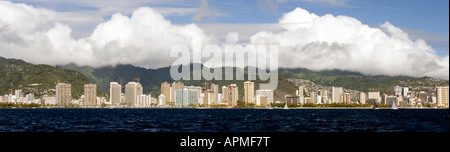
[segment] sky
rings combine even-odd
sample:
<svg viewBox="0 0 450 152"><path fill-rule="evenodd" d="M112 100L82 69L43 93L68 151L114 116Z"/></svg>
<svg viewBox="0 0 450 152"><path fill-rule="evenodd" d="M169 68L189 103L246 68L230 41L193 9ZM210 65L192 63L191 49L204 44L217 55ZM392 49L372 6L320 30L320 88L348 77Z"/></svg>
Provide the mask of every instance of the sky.
<svg viewBox="0 0 450 152"><path fill-rule="evenodd" d="M449 1L445 0L226 0L130 0L126 1L112 0L18 0L8 1L0 0L0 34L0 56L23 59L30 62L54 65L72 63L97 67L121 64L132 64L148 68L157 68L170 66L174 59L169 59L168 50L176 44L188 44L191 37L199 37L203 43L222 45L231 42L244 46L251 44L280 44L279 66L290 68L302 67L316 70L337 69L354 71L369 75L388 75L431 76L448 79L449 65ZM167 56L166 58L158 58L154 55Z"/></svg>

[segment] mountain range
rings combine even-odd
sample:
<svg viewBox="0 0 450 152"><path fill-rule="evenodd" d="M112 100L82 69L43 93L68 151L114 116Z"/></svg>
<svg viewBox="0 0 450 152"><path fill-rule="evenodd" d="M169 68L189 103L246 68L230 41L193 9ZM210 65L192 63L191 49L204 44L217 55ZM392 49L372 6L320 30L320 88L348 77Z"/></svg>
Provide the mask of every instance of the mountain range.
<svg viewBox="0 0 450 152"><path fill-rule="evenodd" d="M45 94L51 94L57 83L62 82L72 84L72 95L76 98L83 94L83 85L90 83L97 84L98 92L98 96L108 96L102 93L109 93L109 82L118 82L123 86L132 81L137 81L137 77L144 88L144 93L157 97L160 93L160 87L162 82L174 82L170 75L170 67L166 67L157 69L150 69L129 65L121 65L97 68L86 66L78 66L74 64L69 64L61 66L40 65L36 65L17 59L7 59L0 57L0 94L5 94L9 92L9 89L21 89L26 93L33 93L38 96ZM318 85L329 86L337 86L358 91L367 92L373 89L380 91L381 93L392 94L392 87L407 85L410 87L429 91L436 86L448 86L449 80L436 79L430 77L416 78L405 76L367 76L357 72L336 70L314 71L302 68L291 69L279 68L278 86L274 93L275 100L283 101L286 94L294 95L297 87L287 79L303 79L311 81ZM211 81L219 86L219 92L221 92L221 87L225 85L236 84L239 88L240 99L242 99L243 93L243 84L247 79L247 68L244 69L244 80L233 80ZM200 80L180 80L187 86L204 86L205 79ZM255 80L255 90L260 88L258 84L267 82L268 81Z"/></svg>

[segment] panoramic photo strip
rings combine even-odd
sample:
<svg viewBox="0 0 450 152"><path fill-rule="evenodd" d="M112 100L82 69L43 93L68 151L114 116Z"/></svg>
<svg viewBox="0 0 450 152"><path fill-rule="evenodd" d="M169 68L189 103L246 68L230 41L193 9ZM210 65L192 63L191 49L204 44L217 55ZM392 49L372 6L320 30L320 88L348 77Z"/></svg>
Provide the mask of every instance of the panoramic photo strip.
<svg viewBox="0 0 450 152"><path fill-rule="evenodd" d="M195 147L207 150L235 147L274 151L279 146L294 146L302 139L318 139L310 142L318 144L324 136L333 133L356 136L354 133L386 133L384 139L394 142L407 140L396 139L405 133L425 133L418 136L408 134L408 138L421 140L437 133L449 134L449 1L444 0L251 0L83 0L0 0L0 138L7 133L75 133L107 133L112 136L119 135L121 140L128 133L148 139L142 145L171 147L183 152ZM89 135L91 141L96 142L100 136ZM337 141L341 137L334 136L329 138ZM368 137L363 134L356 137Z"/></svg>

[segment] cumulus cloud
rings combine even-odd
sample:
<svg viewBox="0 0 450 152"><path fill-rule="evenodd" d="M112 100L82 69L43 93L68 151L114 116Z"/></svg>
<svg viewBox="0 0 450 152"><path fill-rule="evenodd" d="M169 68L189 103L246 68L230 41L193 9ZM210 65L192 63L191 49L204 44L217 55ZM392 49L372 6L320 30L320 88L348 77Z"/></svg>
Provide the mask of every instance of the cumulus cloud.
<svg viewBox="0 0 450 152"><path fill-rule="evenodd" d="M338 69L345 70L356 71L369 75L378 75L383 74L390 75L426 76L430 76L448 79L449 67L449 57L439 57L434 51L426 42L420 39L414 41L410 40L408 34L388 22L381 24L379 28L373 28L363 24L355 18L344 16L336 16L330 15L318 16L303 9L298 8L293 11L285 14L279 21L280 25L285 28L285 31L277 33L267 32L259 32L251 37L251 43L260 44L275 44L280 46L280 58L279 63L281 67L287 67L291 68L302 67L317 70Z"/></svg>
<svg viewBox="0 0 450 152"><path fill-rule="evenodd" d="M72 38L72 29L67 25L52 20L52 16L58 16L58 13L50 10L34 7L22 4L16 4L1 1L0 4L0 25L0 55L6 57L18 58L35 63L42 63L54 65L60 64L75 63L79 65L87 65L97 67L121 64L131 64L151 68L158 68L170 65L174 61L169 57L170 49L174 46L180 44L191 46L191 39L196 38L201 39L203 44L213 43L211 38L204 33L197 25L193 24L180 26L174 25L153 9L146 7L139 8L134 11L130 17L119 13L112 15L111 19L98 25L93 32L91 36L85 38L77 39Z"/></svg>
<svg viewBox="0 0 450 152"><path fill-rule="evenodd" d="M239 34L236 32L232 32L228 33L226 40L227 43L230 44L234 44L238 42L239 40Z"/></svg>
<svg viewBox="0 0 450 152"><path fill-rule="evenodd" d="M162 15L153 9L146 7L138 8L129 15L118 13L112 15L111 19L99 23L89 36L77 39L73 38L72 28L65 21L73 21L68 19L63 20L69 14L42 8L36 8L29 5L0 1L0 45L0 56L11 58L19 58L34 63L41 63L53 65L73 63L98 67L122 64L131 64L148 68L158 68L170 66L175 59L169 57L169 51L174 45L182 44L192 47L192 39L202 39L201 44L216 44L220 45L231 44L245 45L256 44L273 44L279 46L279 67L296 68L301 67L316 70L338 69L354 71L369 75L404 75L420 77L427 76L449 79L449 56L443 57L438 56L432 47L421 39L412 40L405 31L387 22L377 27L371 27L352 17L327 15L319 16L300 8L283 15L276 24L257 26L253 25L243 26L228 26L236 32L222 31L223 39L212 36L195 24L181 25L174 25ZM249 33L242 33L242 27L259 27L251 29ZM245 44L239 42L243 40L249 41ZM76 19L82 21L86 18L81 17Z"/></svg>

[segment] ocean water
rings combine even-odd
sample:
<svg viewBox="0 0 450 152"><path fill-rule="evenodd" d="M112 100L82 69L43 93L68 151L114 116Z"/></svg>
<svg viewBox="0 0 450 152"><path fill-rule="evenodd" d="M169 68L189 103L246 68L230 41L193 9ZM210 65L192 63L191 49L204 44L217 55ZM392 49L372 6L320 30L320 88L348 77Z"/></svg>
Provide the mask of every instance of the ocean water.
<svg viewBox="0 0 450 152"><path fill-rule="evenodd" d="M397 110L383 109L376 110L370 109L293 109L285 110L279 109L275 110L261 109L0 109L0 132L449 132L449 109L401 109Z"/></svg>

